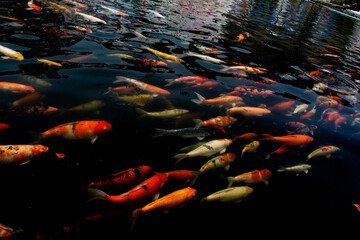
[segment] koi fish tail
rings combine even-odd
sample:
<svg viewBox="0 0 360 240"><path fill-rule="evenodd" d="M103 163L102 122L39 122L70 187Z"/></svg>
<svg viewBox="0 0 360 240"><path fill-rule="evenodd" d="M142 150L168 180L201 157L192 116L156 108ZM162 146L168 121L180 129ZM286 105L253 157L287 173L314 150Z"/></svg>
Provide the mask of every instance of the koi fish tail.
<svg viewBox="0 0 360 240"><path fill-rule="evenodd" d="M181 153L174 156L174 157L177 161L175 162L175 166L176 165L184 159L188 157L189 156L185 153Z"/></svg>
<svg viewBox="0 0 360 240"><path fill-rule="evenodd" d="M272 135L268 134L263 134L263 138L259 139L260 140L274 140L274 137Z"/></svg>
<svg viewBox="0 0 360 240"><path fill-rule="evenodd" d="M148 111L147 113L145 110L138 108L135 109L136 111L140 116L140 118L144 117L148 115Z"/></svg>
<svg viewBox="0 0 360 240"><path fill-rule="evenodd" d="M156 133L151 137L154 138L161 137L165 135L166 135L166 130L164 129L158 128L156 128L154 129Z"/></svg>
<svg viewBox="0 0 360 240"><path fill-rule="evenodd" d="M32 144L36 144L40 143L41 140L43 136L42 133L40 133L32 131L28 131L29 135L35 140L30 143Z"/></svg>
<svg viewBox="0 0 360 240"><path fill-rule="evenodd" d="M205 205L207 201L207 198L206 197L202 199L199 204L200 206L201 207Z"/></svg>
<svg viewBox="0 0 360 240"><path fill-rule="evenodd" d="M138 217L142 214L142 212L140 208L139 209L135 209L132 214L132 218L133 217L131 221L132 223L131 227L130 232L132 231L136 221L137 221Z"/></svg>
<svg viewBox="0 0 360 240"><path fill-rule="evenodd" d="M89 187L88 192L91 197L86 203L88 203L94 200L106 200L106 197L109 195L104 192L98 189L94 188L90 188Z"/></svg>
<svg viewBox="0 0 360 240"><path fill-rule="evenodd" d="M234 182L234 177L229 177L227 178L229 183L227 187L229 187L227 188L231 187Z"/></svg>
<svg viewBox="0 0 360 240"><path fill-rule="evenodd" d="M199 99L192 99L191 101L197 104L201 104L205 99L205 98L196 92L195 93L198 98Z"/></svg>
<svg viewBox="0 0 360 240"><path fill-rule="evenodd" d="M200 128L202 124L202 120L198 119L193 119L194 123L195 123L195 127L193 128Z"/></svg>
<svg viewBox="0 0 360 240"><path fill-rule="evenodd" d="M117 80L113 82L116 83L125 82L129 82L129 79L125 77L121 76L116 76L116 78Z"/></svg>
<svg viewBox="0 0 360 240"><path fill-rule="evenodd" d="M174 84L174 80L172 79L166 79L165 81L169 82L165 85L163 86L166 87L170 86Z"/></svg>
<svg viewBox="0 0 360 240"><path fill-rule="evenodd" d="M189 186L193 186L196 182L200 174L200 172L194 172L194 174L193 172L194 176L190 183L189 182Z"/></svg>
<svg viewBox="0 0 360 240"><path fill-rule="evenodd" d="M285 168L284 167L280 167L282 168L275 170L278 172L285 172Z"/></svg>
<svg viewBox="0 0 360 240"><path fill-rule="evenodd" d="M112 92L112 88L110 87L108 87L108 91L103 94L106 95Z"/></svg>

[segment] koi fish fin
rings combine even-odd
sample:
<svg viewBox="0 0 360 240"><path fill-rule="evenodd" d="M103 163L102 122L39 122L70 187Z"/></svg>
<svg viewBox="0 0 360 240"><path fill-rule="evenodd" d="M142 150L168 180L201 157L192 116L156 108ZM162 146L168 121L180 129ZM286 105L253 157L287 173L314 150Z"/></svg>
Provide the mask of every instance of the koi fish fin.
<svg viewBox="0 0 360 240"><path fill-rule="evenodd" d="M34 132L36 131L29 131L31 130L28 131L29 135L33 137L34 141L30 143L33 144L40 143L41 140L43 136L42 133Z"/></svg>
<svg viewBox="0 0 360 240"><path fill-rule="evenodd" d="M148 115L148 111L147 113L145 110L138 108L135 109L136 111L140 116L140 118L142 118Z"/></svg>
<svg viewBox="0 0 360 240"><path fill-rule="evenodd" d="M154 201L158 199L160 195L160 192L159 192L155 194L152 198L153 202Z"/></svg>
<svg viewBox="0 0 360 240"><path fill-rule="evenodd" d="M199 204L201 208L202 207L207 203L207 199L205 196L200 202Z"/></svg>
<svg viewBox="0 0 360 240"><path fill-rule="evenodd" d="M269 184L267 180L264 180L265 185L268 185Z"/></svg>
<svg viewBox="0 0 360 240"><path fill-rule="evenodd" d="M164 135L166 134L166 130L164 129L158 128L156 128L154 129L156 133L151 137L154 138L165 136Z"/></svg>
<svg viewBox="0 0 360 240"><path fill-rule="evenodd" d="M198 98L199 99L192 99L191 101L197 104L201 104L205 99L205 98L196 92L195 93Z"/></svg>
<svg viewBox="0 0 360 240"><path fill-rule="evenodd" d="M93 140L92 138L90 142L92 143L90 144L94 144L95 142L98 138L98 136L94 137Z"/></svg>
<svg viewBox="0 0 360 240"><path fill-rule="evenodd" d="M222 154L226 152L226 148L223 149L218 153Z"/></svg>
<svg viewBox="0 0 360 240"><path fill-rule="evenodd" d="M202 120L198 119L193 119L194 123L195 123L195 127L193 128L200 128L200 127L202 124Z"/></svg>
<svg viewBox="0 0 360 240"><path fill-rule="evenodd" d="M105 200L108 195L104 192L98 189L94 188L88 188L88 192L91 197L86 203L88 203L94 200Z"/></svg>
<svg viewBox="0 0 360 240"><path fill-rule="evenodd" d="M308 174L309 171L307 170L303 171L306 173L304 174Z"/></svg>
<svg viewBox="0 0 360 240"><path fill-rule="evenodd" d="M274 138L272 135L268 134L263 134L263 138L259 139L260 140L273 140Z"/></svg>
<svg viewBox="0 0 360 240"><path fill-rule="evenodd" d="M227 178L229 183L227 187L229 187L227 188L231 187L234 182L234 177L229 177Z"/></svg>
<svg viewBox="0 0 360 240"><path fill-rule="evenodd" d="M118 80L114 81L114 83L129 82L129 79L125 77L121 76L116 76L116 79Z"/></svg>
<svg viewBox="0 0 360 240"><path fill-rule="evenodd" d="M30 162L31 160L32 159L28 160L24 162L20 163L20 165L24 165Z"/></svg>
<svg viewBox="0 0 360 240"><path fill-rule="evenodd" d="M181 153L174 156L174 158L178 160L175 162L175 166L176 165L184 159L188 157L189 156L185 153Z"/></svg>
<svg viewBox="0 0 360 240"><path fill-rule="evenodd" d="M331 154L328 154L324 157L329 158L331 157Z"/></svg>
<svg viewBox="0 0 360 240"><path fill-rule="evenodd" d="M193 178L189 184L189 186L193 186L197 180L200 174L200 172L193 172L194 177Z"/></svg>
<svg viewBox="0 0 360 240"><path fill-rule="evenodd" d="M175 83L173 79L166 79L165 81L169 82L165 85L163 86L166 87L173 85Z"/></svg>
<svg viewBox="0 0 360 240"><path fill-rule="evenodd" d="M201 141L202 140L206 137L197 137L197 139Z"/></svg>
<svg viewBox="0 0 360 240"><path fill-rule="evenodd" d="M132 218L133 217L131 221L132 223L130 230L130 232L132 231L135 224L135 223L139 217L142 213L141 208L137 209L135 209L132 214Z"/></svg>
<svg viewBox="0 0 360 240"><path fill-rule="evenodd" d="M280 167L282 168L275 170L278 172L285 172L287 170L283 167Z"/></svg>
<svg viewBox="0 0 360 240"><path fill-rule="evenodd" d="M228 166L225 166L224 170L225 168L225 171L229 171L230 167L230 165L226 165Z"/></svg>

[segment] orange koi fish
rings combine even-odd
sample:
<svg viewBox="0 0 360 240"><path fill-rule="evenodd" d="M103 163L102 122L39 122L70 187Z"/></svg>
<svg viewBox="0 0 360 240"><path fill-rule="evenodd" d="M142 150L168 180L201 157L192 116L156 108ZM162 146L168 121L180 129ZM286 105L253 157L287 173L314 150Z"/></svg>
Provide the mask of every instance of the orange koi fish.
<svg viewBox="0 0 360 240"><path fill-rule="evenodd" d="M183 77L175 79L171 79L165 80L169 82L166 86L169 86L175 83L193 84L199 84L205 82L209 80L207 77L199 76L185 76L187 77Z"/></svg>
<svg viewBox="0 0 360 240"><path fill-rule="evenodd" d="M238 121L237 120L237 119L232 117L224 116L218 116L218 117L203 121L202 121L199 119L193 119L196 125L195 124L195 128L204 127L229 127Z"/></svg>
<svg viewBox="0 0 360 240"><path fill-rule="evenodd" d="M336 130L340 125L341 124L345 123L347 119L346 118L346 117L341 116L341 114L337 111L332 109L328 109L323 112L320 120L322 120L326 123L331 122L335 123L334 124Z"/></svg>
<svg viewBox="0 0 360 240"><path fill-rule="evenodd" d="M233 114L240 114L246 117L263 116L267 114L270 114L271 112L269 109L257 107L235 107L228 109L226 112L228 116L232 115Z"/></svg>
<svg viewBox="0 0 360 240"><path fill-rule="evenodd" d="M35 89L33 87L21 84L8 82L0 82L0 90L9 91L10 91L14 93L31 93L35 91Z"/></svg>
<svg viewBox="0 0 360 240"><path fill-rule="evenodd" d="M356 207L356 208L360 213L360 205L358 204L351 204Z"/></svg>
<svg viewBox="0 0 360 240"><path fill-rule="evenodd" d="M7 129L11 127L9 125L4 123L0 123L0 130Z"/></svg>
<svg viewBox="0 0 360 240"><path fill-rule="evenodd" d="M291 110L295 104L295 101L288 101L284 102L278 103L269 108L270 111L275 112L273 111L278 112L282 112L284 111Z"/></svg>
<svg viewBox="0 0 360 240"><path fill-rule="evenodd" d="M188 182L194 179L196 179L199 173L197 171L189 170L173 170L175 171L171 171L164 173L167 174L169 180L173 180L180 181Z"/></svg>
<svg viewBox="0 0 360 240"><path fill-rule="evenodd" d="M158 87L142 82L137 80L124 77L120 76L117 76L117 80L113 83L126 82L130 84L131 84L144 91L146 91L153 94L153 96L164 95L168 95L172 94L168 91Z"/></svg>
<svg viewBox="0 0 360 240"><path fill-rule="evenodd" d="M22 165L27 163L32 160L32 158L44 153L48 152L48 147L41 145L0 145L0 163L3 164L12 164L14 163Z"/></svg>
<svg viewBox="0 0 360 240"><path fill-rule="evenodd" d="M160 211L164 212L183 205L190 201L195 195L197 191L193 188L187 187L188 188L181 189L173 192L167 195L152 202L141 208L137 209L133 212L134 223L136 221L140 214L144 214L156 211Z"/></svg>
<svg viewBox="0 0 360 240"><path fill-rule="evenodd" d="M192 103L193 102L197 104L206 104L216 106L220 106L227 105L236 106L236 104L243 104L242 100L244 100L240 97L236 96L227 96L219 97L211 99L206 99L202 96L196 92L194 93L197 95L198 99L192 99Z"/></svg>
<svg viewBox="0 0 360 240"><path fill-rule="evenodd" d="M239 136L236 137L236 139L252 139L258 137L259 135L255 133L246 133L244 134L243 134Z"/></svg>
<svg viewBox="0 0 360 240"><path fill-rule="evenodd" d="M167 66L167 62L166 64L165 62L152 59L138 59L139 62L144 65L155 66L160 66L165 67Z"/></svg>
<svg viewBox="0 0 360 240"><path fill-rule="evenodd" d="M45 98L45 96L37 92L35 92L18 99L11 103L11 107L19 107L33 105L39 102L43 99Z"/></svg>
<svg viewBox="0 0 360 240"><path fill-rule="evenodd" d="M146 180L129 191L119 195L109 195L102 191L94 188L89 188L88 191L92 197L89 201L97 199L108 201L115 203L135 203L143 201L151 198L155 200L158 198L160 189L162 188L164 184L167 180L167 175L163 173L159 173Z"/></svg>
<svg viewBox="0 0 360 240"><path fill-rule="evenodd" d="M131 94L136 93L137 90L138 89L133 86L131 86L127 85L127 86L114 87L114 88L109 87L107 92L104 94L112 93L116 93L122 95Z"/></svg>
<svg viewBox="0 0 360 240"><path fill-rule="evenodd" d="M278 136L276 137L269 134L263 134L263 138L259 139L262 140L272 141L276 142L284 144L282 145L293 146L300 146L311 143L314 139L312 137L305 135L296 135Z"/></svg>
<svg viewBox="0 0 360 240"><path fill-rule="evenodd" d="M195 88L210 89L210 90L214 87L220 84L218 83L220 82L214 81L204 81L206 82L202 82L202 83L190 86L187 88Z"/></svg>
<svg viewBox="0 0 360 240"><path fill-rule="evenodd" d="M15 230L12 228L0 223L0 238L5 238L10 236L16 233L21 232L23 231L20 228L19 230Z"/></svg>
<svg viewBox="0 0 360 240"><path fill-rule="evenodd" d="M264 170L257 170L250 172L245 173L234 177L228 177L229 184L228 187L233 186L231 185L235 182L254 183L264 182L267 186L268 182L267 179L271 177L272 173L268 170L266 169Z"/></svg>
<svg viewBox="0 0 360 240"><path fill-rule="evenodd" d="M43 63L49 66L51 66L62 67L62 63L61 65L60 63L49 60L43 59L37 59L38 61Z"/></svg>
<svg viewBox="0 0 360 240"><path fill-rule="evenodd" d="M151 172L151 167L149 166L140 166L133 168L129 168L127 169L111 175L111 176L103 179L92 182L87 186L89 187L93 187L103 189L122 189L126 187L133 186L137 183L138 183L147 175Z"/></svg>
<svg viewBox="0 0 360 240"><path fill-rule="evenodd" d="M38 6L33 3L33 0L29 0L27 4L29 8L37 11L41 11L42 9L42 8Z"/></svg>
<svg viewBox="0 0 360 240"><path fill-rule="evenodd" d="M40 138L46 138L59 137L64 139L73 140L87 139L91 140L91 143L94 143L98 137L98 136L111 130L113 125L105 121L95 121L89 120L91 121L80 121L63 124L50 129L40 134Z"/></svg>

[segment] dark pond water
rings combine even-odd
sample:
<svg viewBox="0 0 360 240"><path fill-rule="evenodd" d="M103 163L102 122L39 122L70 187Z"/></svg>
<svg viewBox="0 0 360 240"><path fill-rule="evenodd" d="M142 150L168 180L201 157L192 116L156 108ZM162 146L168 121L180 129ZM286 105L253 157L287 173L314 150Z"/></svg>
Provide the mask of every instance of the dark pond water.
<svg viewBox="0 0 360 240"><path fill-rule="evenodd" d="M259 149L240 158L244 146L253 140L236 140L226 150L238 156L229 169L203 173L192 187L197 190L196 196L186 205L166 213L153 213L138 219L132 233L191 232L211 231L228 233L237 232L239 228L280 230L286 228L315 227L322 223L342 229L359 221L359 213L352 204L360 204L359 145L360 125L358 121L360 68L360 20L306 1L275 0L203 1L78 1L89 7L76 6L66 1L54 1L58 6L45 1L33 1L42 11L28 10L27 1L4 1L0 2L0 45L22 53L24 60L0 59L0 81L31 85L39 95L14 111L13 102L26 95L2 90L0 100L0 123L7 123L11 127L0 131L0 145L35 143L34 132L40 133L61 124L84 120L104 120L112 124L112 130L100 136L95 143L56 139L42 140L41 144L49 147L49 152L24 165L5 165L0 167L0 180L2 193L0 223L24 230L16 237L26 239L57 239L85 237L117 237L129 232L131 211L142 206L116 206L100 201L86 202L89 198L87 187L92 180L140 165L147 165L157 172L164 172L183 169L198 170L210 157L187 158L176 166L174 156L180 148L199 142L198 138L164 137L153 138L156 128L171 129L194 127L193 118L204 120L226 115L227 106L219 107L193 103L197 92L208 100L231 92L237 87L252 86L253 92L239 92L245 106L270 108L279 103L295 101L293 107L308 103L308 112L314 108L316 112L309 117L304 113L290 114L294 109L275 111L265 116L246 118L234 113L237 123L202 140L232 139L245 133L270 134L274 136L289 135L287 122L300 122L314 128L313 135L310 131L300 132L314 137L313 142L287 152L269 155L280 147L280 143L260 140ZM227 177L265 168L272 172L268 186L263 183L251 184L254 192L240 203L198 205L201 199L228 186ZM167 90L171 95L153 97L151 101L139 105L125 101L112 93L105 94L109 88L126 85L114 82L117 76L132 78ZM329 158L322 156L307 162L312 166L308 173L276 172L280 168L305 163L308 155L317 148L330 145L341 149ZM156 112L176 108L189 110L188 114L179 118L141 117L135 108ZM211 79L210 86L179 84L167 85L167 80L187 76L203 76ZM58 107L58 113L47 116L24 115L25 106ZM86 111L65 111L69 108L100 99L104 104ZM168 181L160 192L162 196L189 185L181 182ZM167 60L152 54L145 46L183 59L184 63ZM239 64L263 70L260 75L227 68ZM86 217L107 210L115 215L94 221L83 221ZM95 23L82 18L76 11L100 18L107 23ZM166 66L151 66L139 60L150 59L166 62ZM220 59L223 63L205 61L192 53ZM36 58L62 63L61 67L41 63ZM129 15L116 15L102 6L116 9ZM139 91L131 94L118 94L122 98L147 93ZM91 32L77 30L75 26L87 27ZM65 158L58 158L54 153L65 153ZM255 95L269 89L271 94ZM324 84L321 89L313 87L320 83ZM239 40L239 33L245 38Z"/></svg>

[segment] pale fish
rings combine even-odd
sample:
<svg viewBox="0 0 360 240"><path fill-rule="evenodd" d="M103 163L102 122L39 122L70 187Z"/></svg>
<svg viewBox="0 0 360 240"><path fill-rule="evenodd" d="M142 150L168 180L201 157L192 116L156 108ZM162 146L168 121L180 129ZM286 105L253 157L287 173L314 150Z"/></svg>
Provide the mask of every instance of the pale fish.
<svg viewBox="0 0 360 240"><path fill-rule="evenodd" d="M202 60L218 64L225 64L225 60L224 62L223 60L212 57L205 55L203 55L191 52L187 52L189 53L186 55L196 57L202 59Z"/></svg>
<svg viewBox="0 0 360 240"><path fill-rule="evenodd" d="M77 14L83 17L85 20L93 22L101 23L106 24L106 21L103 20L99 18L86 14L78 12L74 12Z"/></svg>
<svg viewBox="0 0 360 240"><path fill-rule="evenodd" d="M23 60L24 58L22 54L11 49L4 46L0 45L0 53L6 56L2 57L2 58L6 59L4 58L9 58L17 60Z"/></svg>
<svg viewBox="0 0 360 240"><path fill-rule="evenodd" d="M181 115L185 114L189 112L189 110L185 109L175 109L167 110L156 112L148 112L142 109L138 108L136 108L136 110L141 116L142 117L147 116L159 118L168 118L177 117Z"/></svg>
<svg viewBox="0 0 360 240"><path fill-rule="evenodd" d="M312 158L316 157L320 157L325 156L327 158L328 158L332 155L331 154L336 152L340 150L338 147L334 146L324 146L317 149L310 153L307 157L307 161L311 159Z"/></svg>
<svg viewBox="0 0 360 240"><path fill-rule="evenodd" d="M149 103L149 102L153 100L153 96L152 96L148 94L138 94L140 95L128 96L115 96L114 98L117 100L123 101L128 103L136 105L142 107Z"/></svg>
<svg viewBox="0 0 360 240"><path fill-rule="evenodd" d="M307 174L309 169L311 168L311 165L305 164L299 164L294 166L283 168L278 169L277 172L295 172L297 177L300 174L298 173L305 172L305 174Z"/></svg>
<svg viewBox="0 0 360 240"><path fill-rule="evenodd" d="M200 205L202 205L209 202L232 203L237 203L241 201L248 196L253 192L253 188L246 186L242 186L238 187L233 187L221 190L210 195L206 197L201 200Z"/></svg>

